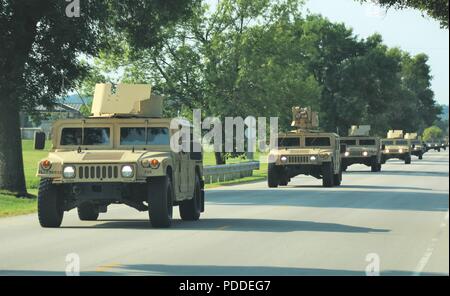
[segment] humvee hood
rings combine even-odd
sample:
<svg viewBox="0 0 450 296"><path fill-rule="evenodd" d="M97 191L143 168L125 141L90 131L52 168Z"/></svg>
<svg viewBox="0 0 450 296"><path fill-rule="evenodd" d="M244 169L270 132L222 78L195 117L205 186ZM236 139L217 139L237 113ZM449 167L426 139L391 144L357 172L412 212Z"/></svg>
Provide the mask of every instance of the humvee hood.
<svg viewBox="0 0 450 296"><path fill-rule="evenodd" d="M63 163L71 163L75 164L80 163L133 163L138 161L144 158L163 158L169 156L169 152L140 151L114 150L109 151L107 150L95 150L87 151L83 150L80 154L78 151L63 151L51 152L47 158Z"/></svg>

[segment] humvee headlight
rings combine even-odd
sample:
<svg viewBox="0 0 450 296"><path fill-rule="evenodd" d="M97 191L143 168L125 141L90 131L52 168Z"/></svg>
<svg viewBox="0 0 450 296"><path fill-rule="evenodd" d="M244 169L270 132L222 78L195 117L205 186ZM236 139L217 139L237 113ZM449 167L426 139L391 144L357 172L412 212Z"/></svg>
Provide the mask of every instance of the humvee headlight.
<svg viewBox="0 0 450 296"><path fill-rule="evenodd" d="M367 157L368 156L368 152L366 151L364 151L363 154L364 157Z"/></svg>
<svg viewBox="0 0 450 296"><path fill-rule="evenodd" d="M126 165L122 167L121 172L122 177L127 178L132 178L134 176L134 172L132 166Z"/></svg>
<svg viewBox="0 0 450 296"><path fill-rule="evenodd" d="M69 179L74 178L75 176L75 168L72 166L66 166L63 170L63 177Z"/></svg>
<svg viewBox="0 0 450 296"><path fill-rule="evenodd" d="M348 151L343 154L347 157L350 155L350 151L349 153Z"/></svg>
<svg viewBox="0 0 450 296"><path fill-rule="evenodd" d="M316 161L317 159L317 157L315 156L311 156L310 159L312 161Z"/></svg>
<svg viewBox="0 0 450 296"><path fill-rule="evenodd" d="M281 156L280 158L281 162L285 162L284 163L288 161L286 160L288 160L286 156Z"/></svg>
<svg viewBox="0 0 450 296"><path fill-rule="evenodd" d="M153 159L150 161L150 165L153 169L157 169L159 167L160 163L157 159Z"/></svg>
<svg viewBox="0 0 450 296"><path fill-rule="evenodd" d="M388 153L391 151L388 149L386 149L385 152Z"/></svg>
<svg viewBox="0 0 450 296"><path fill-rule="evenodd" d="M403 149L399 149L399 153L403 153Z"/></svg>
<svg viewBox="0 0 450 296"><path fill-rule="evenodd" d="M41 168L45 170L49 170L50 169L52 165L50 161L49 160L45 160L43 161L42 161L40 165L41 165Z"/></svg>

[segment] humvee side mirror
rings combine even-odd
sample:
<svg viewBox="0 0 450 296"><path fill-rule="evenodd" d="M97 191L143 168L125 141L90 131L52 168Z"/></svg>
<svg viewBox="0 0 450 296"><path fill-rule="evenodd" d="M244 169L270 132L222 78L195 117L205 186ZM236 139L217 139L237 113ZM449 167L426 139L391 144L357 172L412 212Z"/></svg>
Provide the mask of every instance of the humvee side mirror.
<svg viewBox="0 0 450 296"><path fill-rule="evenodd" d="M386 149L386 145L384 143L381 147L382 150L385 150Z"/></svg>
<svg viewBox="0 0 450 296"><path fill-rule="evenodd" d="M35 132L34 137L34 149L37 150L44 150L45 148L46 134L43 132Z"/></svg>
<svg viewBox="0 0 450 296"><path fill-rule="evenodd" d="M340 147L340 153L345 153L347 150L347 145L343 144L341 144Z"/></svg>
<svg viewBox="0 0 450 296"><path fill-rule="evenodd" d="M415 143L414 145L413 143L412 148L415 149L416 147Z"/></svg>

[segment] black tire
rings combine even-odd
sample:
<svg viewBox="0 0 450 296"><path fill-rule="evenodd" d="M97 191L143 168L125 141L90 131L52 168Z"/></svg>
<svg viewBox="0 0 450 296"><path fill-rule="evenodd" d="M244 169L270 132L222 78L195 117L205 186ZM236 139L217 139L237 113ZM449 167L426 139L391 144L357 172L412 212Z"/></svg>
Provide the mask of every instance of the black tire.
<svg viewBox="0 0 450 296"><path fill-rule="evenodd" d="M381 172L382 168L382 164L380 163L378 166L378 172Z"/></svg>
<svg viewBox="0 0 450 296"><path fill-rule="evenodd" d="M420 159L418 160L422 160L423 158L423 154L419 154L418 158Z"/></svg>
<svg viewBox="0 0 450 296"><path fill-rule="evenodd" d="M379 165L376 157L372 157L371 162L371 172L378 172L378 169Z"/></svg>
<svg viewBox="0 0 450 296"><path fill-rule="evenodd" d="M287 186L289 182L287 178L282 178L282 179L279 184L281 186Z"/></svg>
<svg viewBox="0 0 450 296"><path fill-rule="evenodd" d="M149 214L150 221L152 226L156 228L167 228L171 226L173 213L173 189L171 179L167 176L162 177L155 177L150 180L148 184L148 192Z"/></svg>
<svg viewBox="0 0 450 296"><path fill-rule="evenodd" d="M407 156L405 159L405 164L411 164L411 156Z"/></svg>
<svg viewBox="0 0 450 296"><path fill-rule="evenodd" d="M59 195L58 197L58 191L55 185L53 185L51 180L47 179L42 179L40 182L38 194L38 216L39 222L42 227L49 228L55 228L60 227L63 219L64 213L63 206L63 201Z"/></svg>
<svg viewBox="0 0 450 296"><path fill-rule="evenodd" d="M345 164L342 169L343 172L346 172L348 168L347 164L346 166Z"/></svg>
<svg viewBox="0 0 450 296"><path fill-rule="evenodd" d="M334 186L341 186L342 180L342 170L340 170L338 174L334 174L333 182Z"/></svg>
<svg viewBox="0 0 450 296"><path fill-rule="evenodd" d="M279 184L279 180L280 176L278 168L274 165L276 164L269 164L268 169L268 187L271 188L277 188Z"/></svg>
<svg viewBox="0 0 450 296"><path fill-rule="evenodd" d="M182 201L179 206L179 212L182 220L189 221L196 221L200 219L202 204L201 206L202 201L201 192L202 188L201 187L200 180L197 174L196 173L193 198L189 200Z"/></svg>
<svg viewBox="0 0 450 296"><path fill-rule="evenodd" d="M333 163L331 162L326 162L322 164L322 179L323 187L333 187L334 183L333 184L334 179L333 168Z"/></svg>
<svg viewBox="0 0 450 296"><path fill-rule="evenodd" d="M82 221L95 221L98 219L99 215L99 211L98 206L90 202L84 202L79 205L77 209L79 219Z"/></svg>

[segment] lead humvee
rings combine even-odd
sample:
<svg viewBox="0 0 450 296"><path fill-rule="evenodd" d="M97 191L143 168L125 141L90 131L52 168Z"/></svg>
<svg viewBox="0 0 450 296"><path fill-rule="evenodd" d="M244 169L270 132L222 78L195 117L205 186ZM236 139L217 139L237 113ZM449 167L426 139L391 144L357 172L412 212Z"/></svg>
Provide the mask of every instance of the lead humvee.
<svg viewBox="0 0 450 296"><path fill-rule="evenodd" d="M411 154L418 157L421 161L423 159L423 155L425 154L427 149L422 140L420 136L419 137L417 133L406 133L404 137L406 139L410 141L411 149Z"/></svg>
<svg viewBox="0 0 450 296"><path fill-rule="evenodd" d="M387 139L382 139L382 163L385 164L387 160L392 159L398 159L402 160L407 164L411 164L411 142L403 137L403 130L390 130L387 135Z"/></svg>
<svg viewBox="0 0 450 296"><path fill-rule="evenodd" d="M284 134L279 134L278 139L278 147L271 150L268 157L269 161L268 170L268 187L275 188L279 186L286 186L292 178L300 174L309 175L322 180L324 187L341 186L342 177L341 154L345 152L345 146L341 147L339 134L318 131L318 115L309 108L294 107L292 110L293 114L293 119L292 126L298 129Z"/></svg>
<svg viewBox="0 0 450 296"><path fill-rule="evenodd" d="M349 130L348 137L342 137L340 142L347 146L347 150L344 154L342 159L343 171L346 171L348 167L354 164L363 164L370 167L372 172L380 172L382 167L381 160L382 156L380 138L370 136L370 125L364 125L358 126L354 125Z"/></svg>
<svg viewBox="0 0 450 296"><path fill-rule="evenodd" d="M97 220L99 213L105 213L110 204L124 204L140 211L148 211L152 227L170 227L172 219L173 206L178 205L181 218L185 220L198 220L204 209L204 192L202 152L174 152L170 144L171 136L190 123L178 120L175 130L171 124L172 119L162 117L162 97L152 94L150 85L140 85L118 84L115 94L111 93L112 85L100 84L96 86L92 109L92 116L83 119L61 120L54 123L52 134L52 149L48 156L39 162L37 175L41 178L38 195L38 217L42 227L60 227L64 212L77 208L79 218L84 221ZM44 149L45 138L42 134L35 137L35 149Z"/></svg>

